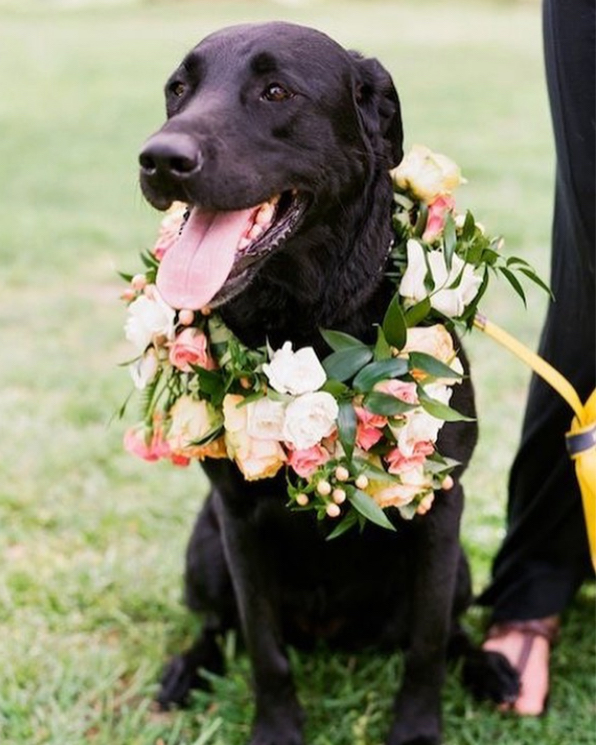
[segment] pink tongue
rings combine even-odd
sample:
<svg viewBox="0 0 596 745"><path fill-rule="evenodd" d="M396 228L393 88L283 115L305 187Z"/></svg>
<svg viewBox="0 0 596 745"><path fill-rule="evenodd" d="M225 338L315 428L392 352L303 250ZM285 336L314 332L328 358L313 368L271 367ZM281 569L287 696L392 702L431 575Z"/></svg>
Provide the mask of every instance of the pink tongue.
<svg viewBox="0 0 596 745"><path fill-rule="evenodd" d="M255 208L231 212L206 212L193 208L178 240L165 254L159 266L156 282L157 287L164 300L175 309L199 310L208 304L225 282L233 266L238 242L250 226Z"/></svg>

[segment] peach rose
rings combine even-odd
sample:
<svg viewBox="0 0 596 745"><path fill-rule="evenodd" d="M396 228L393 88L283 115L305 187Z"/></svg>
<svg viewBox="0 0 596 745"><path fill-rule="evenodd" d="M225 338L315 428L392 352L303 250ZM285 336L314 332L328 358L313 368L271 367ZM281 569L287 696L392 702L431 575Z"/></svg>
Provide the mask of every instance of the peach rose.
<svg viewBox="0 0 596 745"><path fill-rule="evenodd" d="M172 453L183 458L196 458L201 460L207 457L227 457L223 443L223 437L204 445L195 444L221 424L221 418L206 401L194 399L187 395L178 399L170 411L171 424L168 432L167 441Z"/></svg>
<svg viewBox="0 0 596 745"><path fill-rule="evenodd" d="M209 352L207 337L202 331L192 328L184 328L169 345L169 360L172 366L184 372L192 372L192 366L197 366L209 370L214 370L217 366Z"/></svg>
<svg viewBox="0 0 596 745"><path fill-rule="evenodd" d="M434 446L431 442L425 441L420 441L414 445L411 455L407 456L398 448L391 450L385 457L388 467L389 473L396 474L400 474L424 463L427 457L434 452Z"/></svg>
<svg viewBox="0 0 596 745"><path fill-rule="evenodd" d="M367 451L371 449L383 436L382 429L387 423L387 419L385 416L373 414L363 407L359 406L353 406L357 417L357 422L356 443L362 450Z"/></svg>
<svg viewBox="0 0 596 745"><path fill-rule="evenodd" d="M371 480L366 490L382 509L392 506L399 507L409 504L415 497L432 492L432 483L429 476L424 473L422 466L417 466L401 473L394 483L388 483L384 481L377 481Z"/></svg>
<svg viewBox="0 0 596 745"><path fill-rule="evenodd" d="M247 427L248 414L246 406L238 406L245 400L241 395L228 394L224 399L223 404L226 448L228 456L235 461L246 480L254 480L275 476L286 460L286 455L279 442L275 440L266 440L253 438L248 434Z"/></svg>

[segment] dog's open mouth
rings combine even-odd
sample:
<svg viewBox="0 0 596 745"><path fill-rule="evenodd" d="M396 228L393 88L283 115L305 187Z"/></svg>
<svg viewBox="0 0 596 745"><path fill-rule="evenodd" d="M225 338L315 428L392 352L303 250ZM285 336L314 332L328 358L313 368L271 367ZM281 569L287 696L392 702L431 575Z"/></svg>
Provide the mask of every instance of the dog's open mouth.
<svg viewBox="0 0 596 745"><path fill-rule="evenodd" d="M160 265L157 277L157 286L163 299L174 308L198 310L206 306L217 307L239 293L251 280L260 262L281 246L296 226L306 207L306 202L296 191L287 191L251 208L234 211L210 211L195 207L191 208L178 240L166 253Z"/></svg>

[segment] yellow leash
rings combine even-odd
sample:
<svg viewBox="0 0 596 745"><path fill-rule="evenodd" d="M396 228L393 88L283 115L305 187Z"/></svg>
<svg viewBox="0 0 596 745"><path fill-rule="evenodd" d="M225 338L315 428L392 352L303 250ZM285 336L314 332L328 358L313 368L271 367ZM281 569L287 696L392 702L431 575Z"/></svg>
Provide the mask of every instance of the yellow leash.
<svg viewBox="0 0 596 745"><path fill-rule="evenodd" d="M548 363L498 326L479 313L474 318L474 325L515 355L529 366L565 399L575 414L569 431L566 435L567 449L575 464L576 474L581 492L592 563L596 571L596 389L590 396L585 404L582 403L576 391L566 378Z"/></svg>

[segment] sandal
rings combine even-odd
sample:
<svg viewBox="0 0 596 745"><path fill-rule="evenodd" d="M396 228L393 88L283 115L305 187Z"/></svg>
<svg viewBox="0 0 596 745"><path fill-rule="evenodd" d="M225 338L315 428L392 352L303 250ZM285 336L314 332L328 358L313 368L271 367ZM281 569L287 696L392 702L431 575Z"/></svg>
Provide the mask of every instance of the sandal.
<svg viewBox="0 0 596 745"><path fill-rule="evenodd" d="M548 671L550 647L557 640L559 632L559 620L557 616L551 616L546 618L521 621L509 621L495 624L490 627L483 649L503 654L517 671L520 681L520 693L513 703L501 705L500 709L524 715L539 716L545 712L548 704Z"/></svg>

